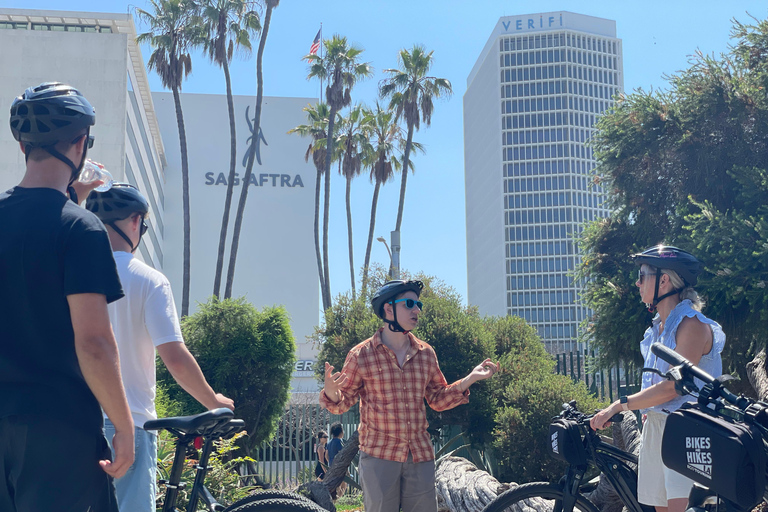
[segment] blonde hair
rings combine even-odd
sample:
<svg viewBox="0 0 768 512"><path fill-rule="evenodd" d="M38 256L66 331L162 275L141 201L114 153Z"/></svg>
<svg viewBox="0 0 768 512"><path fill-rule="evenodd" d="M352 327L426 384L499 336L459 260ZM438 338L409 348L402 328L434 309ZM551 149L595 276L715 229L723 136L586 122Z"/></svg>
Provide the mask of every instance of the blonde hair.
<svg viewBox="0 0 768 512"><path fill-rule="evenodd" d="M705 302L692 286L687 286L678 273L670 269L661 269L661 272L669 276L671 284L675 290L680 290L678 296L680 301L687 300L691 300L693 309L701 312L705 304ZM649 271L655 274L657 268L650 265L642 265L647 267Z"/></svg>

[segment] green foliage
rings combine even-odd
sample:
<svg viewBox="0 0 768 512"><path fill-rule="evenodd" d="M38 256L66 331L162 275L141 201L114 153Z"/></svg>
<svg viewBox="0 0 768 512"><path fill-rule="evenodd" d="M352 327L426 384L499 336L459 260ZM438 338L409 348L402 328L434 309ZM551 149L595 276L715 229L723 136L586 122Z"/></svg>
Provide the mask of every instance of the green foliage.
<svg viewBox="0 0 768 512"><path fill-rule="evenodd" d="M499 407L496 414L493 446L499 467L499 480L507 482L525 482L543 480L555 482L563 473L565 465L550 457L548 429L551 419L559 413L563 404L575 399L581 411L591 411L602 407L599 400L591 395L583 383L574 383L569 377L554 374L554 361L546 352L534 329L517 317L487 318L487 326L496 344L504 372L492 380Z"/></svg>
<svg viewBox="0 0 768 512"><path fill-rule="evenodd" d="M193 315L182 319L182 330L189 350L196 358L204 374L214 390L234 400L236 417L244 419L249 436L248 448L256 447L273 434L289 397L291 375L295 361L296 346L286 311L281 307L271 307L258 311L243 298L219 300L213 297ZM177 385L163 364L158 364L158 383L167 390L167 397L182 404L184 414L194 414L202 411L203 407Z"/></svg>
<svg viewBox="0 0 768 512"><path fill-rule="evenodd" d="M689 68L669 78L668 92L649 92L638 90L618 100L614 108L600 120L592 143L599 161L593 181L606 189L612 217L594 222L581 234L583 261L578 276L587 280L583 298L596 315L588 322L587 336L600 351L602 363L639 362L639 340L651 317L642 310L634 283L636 271L628 256L656 243L665 242L693 252L704 264L706 270L697 287L710 304L704 312L722 324L727 336L724 365L728 370L743 374L744 365L768 340L768 306L763 289L768 278L768 231L766 224L768 141L768 21L759 21L753 26L734 22L733 36L736 41L730 51L719 58L696 54Z"/></svg>
<svg viewBox="0 0 768 512"><path fill-rule="evenodd" d="M255 488L240 486L240 478L236 470L239 464L246 461L253 461L249 458L232 458L232 454L237 450L237 440L246 434L240 433L227 440L221 439L214 442L215 447L208 461L208 470L205 482L206 487L220 503L230 504L250 494ZM158 465L157 480L169 479L174 460L175 446L173 440L161 437L158 442ZM183 469L181 481L187 483L186 487L179 492L177 499L177 509L185 510L189 500L189 496L195 477L197 460L187 460ZM166 489L165 485L158 483L157 504L164 503Z"/></svg>

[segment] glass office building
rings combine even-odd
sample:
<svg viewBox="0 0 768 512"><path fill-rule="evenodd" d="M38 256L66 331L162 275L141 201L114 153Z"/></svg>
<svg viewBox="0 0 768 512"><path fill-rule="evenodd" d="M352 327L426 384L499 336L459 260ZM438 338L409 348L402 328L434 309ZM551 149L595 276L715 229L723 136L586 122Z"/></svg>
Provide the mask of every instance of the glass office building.
<svg viewBox="0 0 768 512"><path fill-rule="evenodd" d="M610 108L616 95L623 89L621 40L616 38L615 22L566 12L558 12L501 18L472 71L464 98L465 134L465 169L467 224L468 300L486 314L520 316L537 329L551 353L575 350L579 324L589 313L579 302L580 285L571 276L580 259L575 238L584 222L607 216L600 186L592 183L589 175L595 164L594 154L587 144L600 114Z"/></svg>

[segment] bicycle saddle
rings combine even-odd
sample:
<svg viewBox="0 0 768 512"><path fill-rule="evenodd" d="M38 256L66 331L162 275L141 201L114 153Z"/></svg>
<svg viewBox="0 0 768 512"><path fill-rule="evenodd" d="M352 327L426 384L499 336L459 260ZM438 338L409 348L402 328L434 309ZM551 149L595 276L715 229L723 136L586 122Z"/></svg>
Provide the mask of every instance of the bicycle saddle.
<svg viewBox="0 0 768 512"><path fill-rule="evenodd" d="M189 416L161 418L161 419L147 421L144 425L144 430L158 430L163 429L172 430L185 435L204 435L209 433L214 429L229 422L234 416L233 412L229 409L225 408L219 408L195 415Z"/></svg>

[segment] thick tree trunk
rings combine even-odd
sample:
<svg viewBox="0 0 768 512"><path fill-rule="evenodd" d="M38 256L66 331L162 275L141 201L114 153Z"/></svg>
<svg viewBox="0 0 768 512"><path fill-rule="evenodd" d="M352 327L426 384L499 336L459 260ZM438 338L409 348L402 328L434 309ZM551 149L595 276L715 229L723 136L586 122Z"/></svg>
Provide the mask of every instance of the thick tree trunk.
<svg viewBox="0 0 768 512"><path fill-rule="evenodd" d="M225 74L228 110L230 126L230 168L227 185L224 209L221 226L214 281L213 293L218 299L220 292L227 233L233 193L235 176L237 153L237 142L235 117L228 61L224 59L222 66ZM246 186L245 181L242 186Z"/></svg>
<svg viewBox="0 0 768 512"><path fill-rule="evenodd" d="M446 457L440 460L436 468L436 484L439 510L454 512L479 512L501 493L517 485L501 483L486 472L478 469L474 464L461 457Z"/></svg>
<svg viewBox="0 0 768 512"><path fill-rule="evenodd" d="M381 183L377 178L374 190L372 201L370 222L368 238L364 262L361 295L365 296L367 290L370 258L375 227L377 204Z"/></svg>
<svg viewBox="0 0 768 512"><path fill-rule="evenodd" d="M174 99L180 143L182 171L183 224L183 271L182 294L181 317L187 316L189 311L189 306L191 254L190 198L189 193L189 173L186 135L182 108L178 89L174 88L172 90Z"/></svg>
<svg viewBox="0 0 768 512"><path fill-rule="evenodd" d="M247 164L237 210L232 240L224 297L231 298L241 229L249 189L249 185L256 154L256 146L259 142L260 127L263 99L263 55L269 29L273 7L272 2L267 2L267 6L257 56L257 96L256 100L253 139Z"/></svg>
<svg viewBox="0 0 768 512"><path fill-rule="evenodd" d="M297 492L308 495L311 500L330 511L335 512L336 509L330 494L337 489L345 479L350 465L359 452L359 445L358 434L356 431L345 444L343 449L335 456L333 463L326 473L322 482L314 481L303 484L297 489Z"/></svg>
<svg viewBox="0 0 768 512"><path fill-rule="evenodd" d="M747 373L749 381L760 400L765 400L768 396L768 376L766 373L766 354L765 350L761 350L747 366Z"/></svg>

